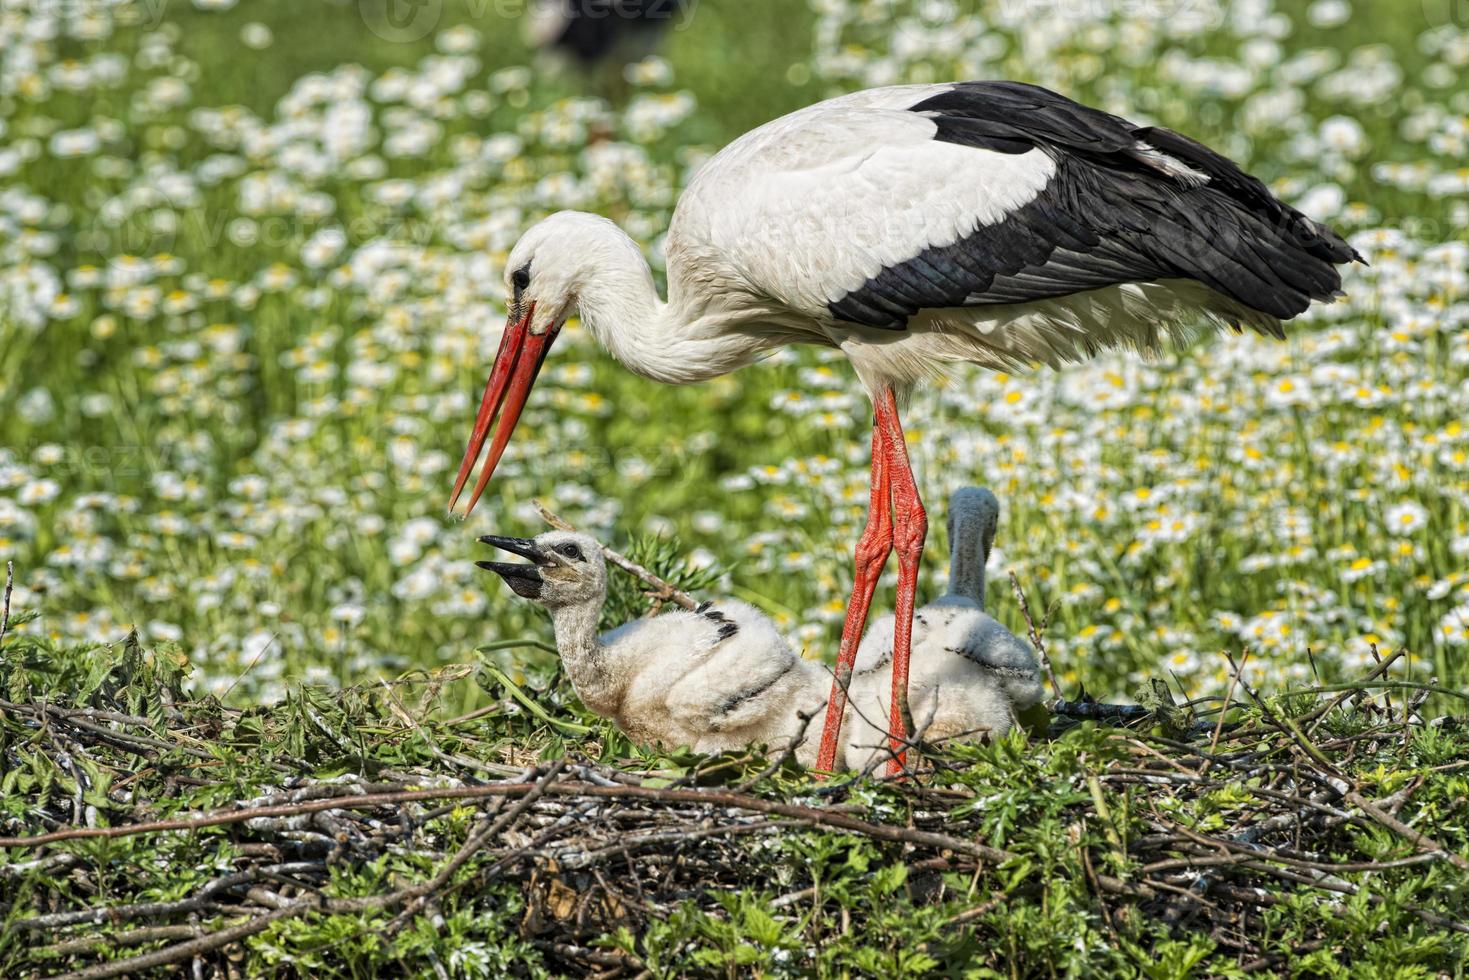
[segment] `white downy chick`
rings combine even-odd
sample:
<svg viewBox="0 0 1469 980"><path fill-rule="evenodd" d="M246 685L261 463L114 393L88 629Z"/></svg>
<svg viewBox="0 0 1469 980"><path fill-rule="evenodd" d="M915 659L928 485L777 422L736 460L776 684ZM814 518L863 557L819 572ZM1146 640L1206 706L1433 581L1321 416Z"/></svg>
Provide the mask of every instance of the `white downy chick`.
<svg viewBox="0 0 1469 980"><path fill-rule="evenodd" d="M1029 646L983 611L986 568L998 521L999 503L990 491L971 487L956 491L950 499L948 522L951 550L949 593L915 612L910 662L909 701L915 730L924 741L1005 732L1013 725L1016 714L1038 702L1042 695L1041 670ZM845 764L861 770L889 757L886 734L890 700L894 618L890 613L875 621L858 648L850 690L850 705L845 738Z"/></svg>
<svg viewBox="0 0 1469 980"><path fill-rule="evenodd" d="M762 742L775 752L785 750L802 731L802 715L814 718L795 754L800 763L814 763L819 723L828 693L829 673L793 652L767 616L744 602L726 601L635 620L598 636L596 629L607 594L607 568L599 542L586 535L554 530L532 539L486 536L479 540L529 560L525 563L478 562L501 576L517 594L541 604L551 612L557 647L576 693L590 711L611 719L636 743L670 749L684 745L702 753L718 753Z"/></svg>

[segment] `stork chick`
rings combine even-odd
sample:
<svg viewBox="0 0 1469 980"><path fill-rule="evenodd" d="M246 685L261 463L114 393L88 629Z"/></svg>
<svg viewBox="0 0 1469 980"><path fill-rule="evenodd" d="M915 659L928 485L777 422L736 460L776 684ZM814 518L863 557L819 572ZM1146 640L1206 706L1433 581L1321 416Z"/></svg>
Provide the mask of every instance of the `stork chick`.
<svg viewBox="0 0 1469 980"><path fill-rule="evenodd" d="M915 612L909 694L914 733L928 741L988 733L995 736L1010 729L1016 713L1036 704L1042 696L1040 669L1032 649L984 611L985 570L998 523L999 503L989 490L971 487L958 490L950 499L948 518L951 562L949 593ZM852 708L845 748L845 765L862 769L889 755L889 733L877 727L888 718L895 621L890 613L874 623L858 649L850 691Z"/></svg>
<svg viewBox="0 0 1469 980"><path fill-rule="evenodd" d="M551 614L557 647L575 691L588 709L612 720L636 743L670 749L684 745L703 753L718 753L760 743L782 752L804 733L803 717L810 718L825 707L830 674L792 651L769 618L744 602L726 601L635 620L599 636L596 628L607 594L607 572L602 550L595 538L571 532L552 531L531 539L485 535L478 540L529 560L530 564L481 561L476 564L500 575L513 591L544 606ZM803 738L794 755L805 766L816 761L816 739Z"/></svg>

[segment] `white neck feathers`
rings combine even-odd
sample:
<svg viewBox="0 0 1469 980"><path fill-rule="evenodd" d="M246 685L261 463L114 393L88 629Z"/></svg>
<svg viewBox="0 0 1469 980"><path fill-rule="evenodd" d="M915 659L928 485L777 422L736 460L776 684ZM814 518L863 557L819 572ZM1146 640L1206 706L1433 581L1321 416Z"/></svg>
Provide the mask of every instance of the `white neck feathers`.
<svg viewBox="0 0 1469 980"><path fill-rule="evenodd" d="M693 297L688 289L669 304L659 297L649 265L636 244L614 224L606 220L578 225L575 241L563 246L579 269L574 279L575 300L583 325L621 363L636 374L664 383L689 384L722 375L757 360L772 347L769 337L739 328L739 318L718 308L718 303Z"/></svg>
<svg viewBox="0 0 1469 980"><path fill-rule="evenodd" d="M948 521L951 559L949 595L967 598L983 609L985 593L985 571L997 527L999 508L998 499L987 489L968 487L955 492L950 499Z"/></svg>
<svg viewBox="0 0 1469 980"><path fill-rule="evenodd" d="M611 714L620 704L622 693L617 671L610 668L606 661L607 648L601 643L596 630L602 602L585 602L550 609L557 648L568 676L579 697L589 710L602 715Z"/></svg>

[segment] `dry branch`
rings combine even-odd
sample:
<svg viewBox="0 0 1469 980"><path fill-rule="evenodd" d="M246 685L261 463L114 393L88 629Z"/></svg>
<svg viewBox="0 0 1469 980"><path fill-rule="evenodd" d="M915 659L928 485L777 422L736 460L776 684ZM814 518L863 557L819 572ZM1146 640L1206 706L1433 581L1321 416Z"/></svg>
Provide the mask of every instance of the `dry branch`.
<svg viewBox="0 0 1469 980"><path fill-rule="evenodd" d="M921 844L1000 861L1009 860L1016 855L972 841L941 834L863 821L835 808L818 808L778 802L726 791L562 782L547 785L540 791L550 795L584 798L630 799L663 803L683 803L781 815L811 826L827 826L887 841ZM147 833L195 830L273 817L292 817L327 811L392 806L408 803L451 799L470 800L524 796L537 787L521 783L496 783L487 785L448 787L343 797L211 813L195 817L103 828L77 828L28 837L0 838L0 847L32 848L65 840L127 837Z"/></svg>
<svg viewBox="0 0 1469 980"><path fill-rule="evenodd" d="M1043 639L1046 623L1037 626L1032 616L1027 598L1015 573L1012 569L1009 573L1009 578L1027 628L1028 638L1036 650L1046 677L1054 697L1058 701L1064 699L1060 687L1055 677Z"/></svg>
<svg viewBox="0 0 1469 980"><path fill-rule="evenodd" d="M232 944L266 929L281 920L298 916L318 908L318 903L311 900L301 900L276 910L257 916L237 925L215 931L190 941L126 959L105 962L92 967L60 976L55 980L95 980L126 975L185 960Z"/></svg>
<svg viewBox="0 0 1469 980"><path fill-rule="evenodd" d="M601 545L604 556L608 561L642 581L651 588L649 593L656 601L671 601L687 610L695 610L699 603L691 596L638 563L633 561L606 545ZM537 500L532 502L544 521L551 526L561 530L575 532L576 528L552 512L541 501Z"/></svg>
<svg viewBox="0 0 1469 980"><path fill-rule="evenodd" d="M4 639L9 627L10 610L13 586L14 571L12 561L6 561L6 582L3 597L3 610L0 610L0 642Z"/></svg>

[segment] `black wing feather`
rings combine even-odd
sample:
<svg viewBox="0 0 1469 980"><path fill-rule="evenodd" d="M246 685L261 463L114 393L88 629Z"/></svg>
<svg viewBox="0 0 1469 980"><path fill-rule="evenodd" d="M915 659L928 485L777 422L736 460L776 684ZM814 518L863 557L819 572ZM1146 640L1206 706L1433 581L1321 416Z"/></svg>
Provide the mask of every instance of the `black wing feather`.
<svg viewBox="0 0 1469 980"><path fill-rule="evenodd" d="M1013 82L962 83L910 107L936 121L935 139L1005 153L1022 153L1038 147L1056 162L1056 174L1034 199L995 224L982 226L955 244L925 250L878 273L859 288L829 303L830 313L844 321L888 329L904 329L908 317L923 309L1029 302L1122 283L1179 278L1194 279L1248 307L1285 320L1340 292L1338 265L1361 257L1335 232L1275 198L1263 183L1203 144L1161 127L1140 127L1037 86Z"/></svg>

